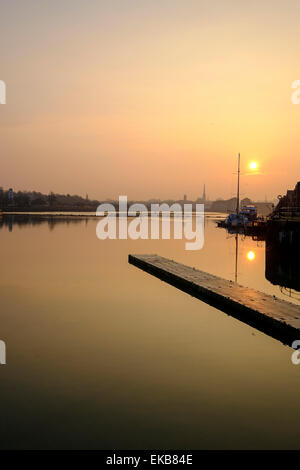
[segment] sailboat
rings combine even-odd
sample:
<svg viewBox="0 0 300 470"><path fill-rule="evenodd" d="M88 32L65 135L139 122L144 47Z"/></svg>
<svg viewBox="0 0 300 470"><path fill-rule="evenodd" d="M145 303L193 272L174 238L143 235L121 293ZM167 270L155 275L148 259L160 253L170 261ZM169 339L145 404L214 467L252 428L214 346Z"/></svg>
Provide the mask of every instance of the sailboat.
<svg viewBox="0 0 300 470"><path fill-rule="evenodd" d="M251 226L253 221L257 220L257 210L254 205L250 205L244 206L240 211L240 154L238 154L238 161L237 184L237 197L236 208L235 212L229 214L227 218L219 223L219 226L230 228L239 228L244 227L250 224Z"/></svg>

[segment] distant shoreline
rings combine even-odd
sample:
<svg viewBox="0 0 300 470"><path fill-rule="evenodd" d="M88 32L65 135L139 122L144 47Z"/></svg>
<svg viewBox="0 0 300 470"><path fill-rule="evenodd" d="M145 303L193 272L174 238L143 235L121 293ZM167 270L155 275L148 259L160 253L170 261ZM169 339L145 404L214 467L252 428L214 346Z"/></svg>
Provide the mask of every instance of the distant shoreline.
<svg viewBox="0 0 300 470"><path fill-rule="evenodd" d="M91 217L89 218L97 217L96 212L86 211L54 211L56 210L50 211L25 211L19 210L21 211L3 211L3 216L13 216L11 215L18 216L28 216L63 217ZM215 214L217 216L223 216L227 213L218 212L207 210L205 210L205 213ZM119 211L115 211L110 213L119 216L121 213ZM194 211L192 211L191 215L195 215L197 213ZM161 218L162 214L160 211L159 215ZM127 214L127 217L134 217ZM170 214L173 216L173 213Z"/></svg>

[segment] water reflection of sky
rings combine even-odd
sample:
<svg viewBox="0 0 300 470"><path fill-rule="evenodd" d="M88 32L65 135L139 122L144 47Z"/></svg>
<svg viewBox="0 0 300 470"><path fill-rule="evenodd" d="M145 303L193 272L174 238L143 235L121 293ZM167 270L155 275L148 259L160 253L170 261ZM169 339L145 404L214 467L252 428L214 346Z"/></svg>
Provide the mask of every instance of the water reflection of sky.
<svg viewBox="0 0 300 470"><path fill-rule="evenodd" d="M0 229L1 255L0 288L1 302L1 338L7 343L7 365L0 368L2 410L0 428L0 448L98 448L115 449L184 448L298 448L300 368L291 364L291 349L264 334L128 264L128 253L156 253L230 279L235 277L236 237L216 228L213 221L207 219L204 249L198 252L186 252L182 240L141 240L101 241L96 238L96 219L54 222L47 221L34 225L14 225L10 233L6 224ZM239 236L238 282L258 289L278 293L278 288L265 279L265 243ZM256 259L249 262L246 254L252 249ZM284 403L284 413L278 413Z"/></svg>
<svg viewBox="0 0 300 470"><path fill-rule="evenodd" d="M266 280L266 247L264 242L239 234L230 234L224 230L216 228L215 220L223 216L220 214L207 214L205 220L205 241L203 249L195 252L189 252L184 249L184 241L170 240L153 241L149 240L145 242L145 249L149 251L154 249L165 257L170 252L175 260L187 264L192 265L202 270L206 270L211 273L228 279L237 280L240 284L257 289L286 300L288 296L290 301L299 304L300 298L294 284L283 276L279 277L271 272ZM6 228L11 231L41 224L47 226L51 231L60 226L72 226L76 224L96 224L99 219L95 217L95 213L84 213L78 214L70 212L63 215L59 213L45 214L45 213L25 215L20 214L4 217L0 223L0 228ZM289 276L299 276L298 272L293 273L288 265ZM294 260L294 253L291 253L291 260ZM135 242L139 245L143 242L140 240ZM132 219L128 218L129 224Z"/></svg>

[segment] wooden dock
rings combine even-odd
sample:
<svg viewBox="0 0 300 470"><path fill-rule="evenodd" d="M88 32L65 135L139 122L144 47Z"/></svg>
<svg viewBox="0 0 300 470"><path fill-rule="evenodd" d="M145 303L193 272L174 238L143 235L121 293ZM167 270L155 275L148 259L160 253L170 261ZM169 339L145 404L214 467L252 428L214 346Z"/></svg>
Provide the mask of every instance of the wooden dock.
<svg viewBox="0 0 300 470"><path fill-rule="evenodd" d="M193 268L154 254L148 255L129 255L128 262L168 283L193 296L215 307L274 338L290 346L294 340L300 340L300 306L291 303L238 284Z"/></svg>

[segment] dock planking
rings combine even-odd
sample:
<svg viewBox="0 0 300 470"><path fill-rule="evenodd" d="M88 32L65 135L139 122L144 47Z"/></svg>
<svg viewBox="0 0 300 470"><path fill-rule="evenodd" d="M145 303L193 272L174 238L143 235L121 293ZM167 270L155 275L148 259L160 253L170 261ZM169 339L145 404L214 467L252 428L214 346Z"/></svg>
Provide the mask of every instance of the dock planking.
<svg viewBox="0 0 300 470"><path fill-rule="evenodd" d="M129 255L128 259L129 263L153 275L166 282L224 312L276 339L291 346L294 340L300 340L300 306L291 303L278 298L238 284L232 281L227 280L154 254L147 254L143 255Z"/></svg>

